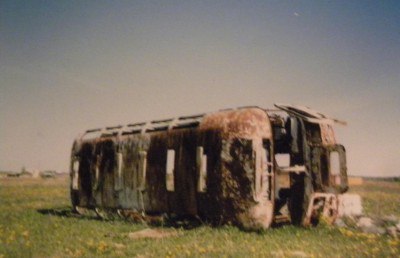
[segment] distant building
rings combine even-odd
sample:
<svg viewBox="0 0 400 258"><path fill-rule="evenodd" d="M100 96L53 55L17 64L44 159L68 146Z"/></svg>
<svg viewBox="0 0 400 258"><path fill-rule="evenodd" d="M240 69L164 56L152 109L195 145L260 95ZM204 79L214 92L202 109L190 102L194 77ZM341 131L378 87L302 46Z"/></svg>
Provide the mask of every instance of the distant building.
<svg viewBox="0 0 400 258"><path fill-rule="evenodd" d="M46 170L48 171L44 171L40 172L40 177L43 178L52 178L56 176L58 174L54 171Z"/></svg>
<svg viewBox="0 0 400 258"><path fill-rule="evenodd" d="M32 177L33 176L31 172L25 170L23 171L17 175L20 177Z"/></svg>
<svg viewBox="0 0 400 258"><path fill-rule="evenodd" d="M351 176L349 177L348 178L348 182L350 186L362 185L363 183L363 178L361 177L355 177Z"/></svg>
<svg viewBox="0 0 400 258"><path fill-rule="evenodd" d="M32 172L32 177L34 178L38 178L40 175L40 171L36 169L32 170L31 174Z"/></svg>

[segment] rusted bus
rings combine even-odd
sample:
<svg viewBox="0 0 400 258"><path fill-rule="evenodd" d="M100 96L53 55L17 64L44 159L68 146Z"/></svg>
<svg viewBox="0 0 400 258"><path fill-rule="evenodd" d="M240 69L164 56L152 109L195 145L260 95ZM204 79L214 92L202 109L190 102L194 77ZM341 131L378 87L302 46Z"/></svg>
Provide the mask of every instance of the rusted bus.
<svg viewBox="0 0 400 258"><path fill-rule="evenodd" d="M88 130L83 136L77 138L73 146L71 157L71 197L74 208L78 210L84 208L96 210L100 215L107 211L112 211L119 214L133 214L159 216L165 214L170 217L191 216L215 223L226 223L230 222L247 229L266 229L274 222L285 221L306 225L321 213L313 204L323 198L327 199L323 214L331 212L337 194L346 190L347 182L344 148L336 143L332 128L332 120L320 114L309 113L301 108L278 105L281 115L258 107L248 107L190 116ZM330 166L330 152L339 152L340 183L336 185ZM285 166L278 165L277 158L279 154L289 155L289 164Z"/></svg>
<svg viewBox="0 0 400 258"><path fill-rule="evenodd" d="M272 222L273 214L273 202L271 194L271 179L264 173L272 173L272 167L268 172L267 157L272 145L272 135L267 113L259 108L248 108L213 113L204 115L157 121L118 128L113 132L114 128L103 130L89 130L89 133L98 132L99 136L91 138L84 137L77 139L72 150L71 173L71 198L74 206L111 210L127 210L154 215L167 214L171 216L182 216L186 215L197 216L209 221L221 223L231 222L246 228L268 228Z"/></svg>

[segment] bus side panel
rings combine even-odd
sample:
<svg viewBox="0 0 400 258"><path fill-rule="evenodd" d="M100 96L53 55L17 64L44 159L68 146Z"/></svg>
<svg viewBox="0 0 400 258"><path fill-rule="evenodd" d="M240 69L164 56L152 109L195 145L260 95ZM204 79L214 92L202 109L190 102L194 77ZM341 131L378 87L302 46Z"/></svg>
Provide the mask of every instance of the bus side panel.
<svg viewBox="0 0 400 258"><path fill-rule="evenodd" d="M206 169L207 173L206 188L205 192L197 192L197 205L199 216L207 220L220 222L222 215L222 209L220 202L222 193L221 184L222 180L221 165L221 156L222 144L221 133L214 130L203 130L198 137L198 146L203 147L204 150L204 154L207 158ZM197 184L198 177L196 181Z"/></svg>
<svg viewBox="0 0 400 258"><path fill-rule="evenodd" d="M96 190L96 200L101 201L98 203L96 203L96 207L113 208L117 207L118 202L117 197L115 193L114 187L115 183L115 167L117 166L116 161L116 147L115 143L111 140L106 140L98 143L98 151L102 153L101 161L100 159L99 164L99 183L98 190Z"/></svg>
<svg viewBox="0 0 400 258"><path fill-rule="evenodd" d="M143 196L145 211L149 213L161 213L169 211L168 204L168 199L166 187L165 183L166 179L165 169L166 163L167 145L168 139L166 133L161 133L157 134L151 135L151 138L147 157L146 184L145 185L146 189Z"/></svg>
<svg viewBox="0 0 400 258"><path fill-rule="evenodd" d="M148 162L146 158L142 159L141 155L147 154L150 143L150 137L147 135L135 135L120 141L119 144L119 150L122 154L122 184L121 188L118 192L118 208L141 211L144 207L142 202L146 189L140 189L142 183L147 177L143 179L141 173L141 166L145 165L140 163ZM118 170L114 172L118 173Z"/></svg>
<svg viewBox="0 0 400 258"><path fill-rule="evenodd" d="M89 144L83 144L78 154L79 158L79 168L78 175L79 173L78 186L79 184L78 191L79 200L78 202L78 206L83 207L89 207L92 203L92 188L91 190L92 182L91 177L92 173L93 145Z"/></svg>

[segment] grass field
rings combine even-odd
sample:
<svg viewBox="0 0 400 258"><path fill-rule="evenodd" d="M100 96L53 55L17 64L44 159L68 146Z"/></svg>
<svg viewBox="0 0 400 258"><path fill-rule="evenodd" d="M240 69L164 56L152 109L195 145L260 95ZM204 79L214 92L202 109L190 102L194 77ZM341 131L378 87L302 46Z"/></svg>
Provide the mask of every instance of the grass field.
<svg viewBox="0 0 400 258"><path fill-rule="evenodd" d="M313 228L303 228L292 226L284 226L259 233L253 232L244 232L232 226L226 226L215 228L205 225L193 229L171 228L158 228L177 235L161 239L130 239L127 234L146 228L144 224L136 224L121 220L105 221L90 217L75 216L71 211L69 200L68 178L44 179L32 179L2 178L0 182L0 257L167 257L251 257L400 257L400 240L388 237L362 233L351 229L341 229L324 225ZM354 187L352 191L360 194L363 198L366 213L370 215L394 215L400 218L400 182L377 182L367 181L361 186Z"/></svg>

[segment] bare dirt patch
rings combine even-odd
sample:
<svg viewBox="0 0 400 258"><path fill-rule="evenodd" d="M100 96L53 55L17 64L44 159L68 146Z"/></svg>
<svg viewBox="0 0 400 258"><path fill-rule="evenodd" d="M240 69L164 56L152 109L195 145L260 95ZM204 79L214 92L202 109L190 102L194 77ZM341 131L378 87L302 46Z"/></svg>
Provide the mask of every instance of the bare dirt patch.
<svg viewBox="0 0 400 258"><path fill-rule="evenodd" d="M139 231L128 233L128 237L131 239L142 239L146 238L153 239L158 239L176 236L178 235L178 232L175 230L171 230L155 229L147 228Z"/></svg>

